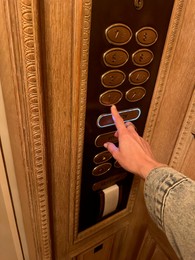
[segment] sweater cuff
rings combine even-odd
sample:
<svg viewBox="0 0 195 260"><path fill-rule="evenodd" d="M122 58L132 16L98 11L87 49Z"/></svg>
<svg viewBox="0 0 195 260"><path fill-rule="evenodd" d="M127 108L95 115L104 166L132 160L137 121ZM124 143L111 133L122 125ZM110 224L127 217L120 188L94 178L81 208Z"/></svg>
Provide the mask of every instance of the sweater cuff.
<svg viewBox="0 0 195 260"><path fill-rule="evenodd" d="M161 167L153 169L146 178L144 188L144 196L146 204L148 210L150 215L156 224L163 230L164 230L164 223L163 219L166 200L167 197L171 188L177 184L187 178L183 175L174 170L174 169L167 166L168 167Z"/></svg>

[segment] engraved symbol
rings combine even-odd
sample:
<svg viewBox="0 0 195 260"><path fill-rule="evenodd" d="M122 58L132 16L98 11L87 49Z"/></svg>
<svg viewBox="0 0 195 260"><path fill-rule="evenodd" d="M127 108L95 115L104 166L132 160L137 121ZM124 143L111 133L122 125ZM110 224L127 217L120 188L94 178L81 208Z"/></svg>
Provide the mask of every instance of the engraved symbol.
<svg viewBox="0 0 195 260"><path fill-rule="evenodd" d="M146 31L143 36L143 41L146 41L147 39L147 37L148 35Z"/></svg>
<svg viewBox="0 0 195 260"><path fill-rule="evenodd" d="M139 57L139 62L143 62L144 58L144 54L142 52Z"/></svg>
<svg viewBox="0 0 195 260"><path fill-rule="evenodd" d="M116 30L115 33L115 39L117 39L119 35L119 30Z"/></svg>
<svg viewBox="0 0 195 260"><path fill-rule="evenodd" d="M138 73L136 77L136 81L139 81L140 74Z"/></svg>
<svg viewBox="0 0 195 260"><path fill-rule="evenodd" d="M143 6L144 3L143 2L145 1L141 0L134 0L134 5L137 10L141 10Z"/></svg>
<svg viewBox="0 0 195 260"><path fill-rule="evenodd" d="M132 94L132 98L133 100L136 96L136 92L133 92Z"/></svg>
<svg viewBox="0 0 195 260"><path fill-rule="evenodd" d="M109 93L108 97L108 101L111 102L111 95Z"/></svg>
<svg viewBox="0 0 195 260"><path fill-rule="evenodd" d="M112 74L109 78L109 83L113 83L115 78L114 77Z"/></svg>
<svg viewBox="0 0 195 260"><path fill-rule="evenodd" d="M117 60L117 54L116 53L112 55L112 63L115 63Z"/></svg>
<svg viewBox="0 0 195 260"><path fill-rule="evenodd" d="M103 168L99 168L99 173L102 173L103 172Z"/></svg>

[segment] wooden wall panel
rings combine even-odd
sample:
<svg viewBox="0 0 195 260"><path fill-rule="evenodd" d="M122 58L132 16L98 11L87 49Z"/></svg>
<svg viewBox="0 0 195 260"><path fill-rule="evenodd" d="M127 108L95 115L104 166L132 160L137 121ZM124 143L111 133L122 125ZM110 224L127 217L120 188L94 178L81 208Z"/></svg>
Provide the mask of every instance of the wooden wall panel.
<svg viewBox="0 0 195 260"><path fill-rule="evenodd" d="M195 2L192 0L182 2L178 7L183 9L181 13L182 18L176 26L174 26L174 30L178 25L178 36L175 40L171 42L172 47L175 46L174 54L169 65L167 63L167 68L168 70L164 82L165 86L159 98L161 105L154 126L154 130L150 141L154 152L158 160L167 164L170 161L174 145L175 145L178 135L188 107L188 104L191 98L194 87L195 77L195 68L194 63L195 51L194 47L195 35L194 31L195 17L194 13L195 7ZM155 97L151 105L155 110L155 103L158 97ZM150 132L150 124L153 123L149 121L146 128L146 137L147 135L147 127ZM160 80L161 74L158 79Z"/></svg>

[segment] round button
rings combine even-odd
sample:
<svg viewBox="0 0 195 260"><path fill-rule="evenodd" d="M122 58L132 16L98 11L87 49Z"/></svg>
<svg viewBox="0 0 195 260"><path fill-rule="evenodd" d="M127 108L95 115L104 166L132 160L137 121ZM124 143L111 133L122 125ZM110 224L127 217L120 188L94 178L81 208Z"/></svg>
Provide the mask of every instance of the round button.
<svg viewBox="0 0 195 260"><path fill-rule="evenodd" d="M132 36L132 32L130 28L127 26L123 24L117 23L119 24L114 24L107 28L105 32L106 38L107 39L109 43L116 45L123 45L127 43L131 40Z"/></svg>
<svg viewBox="0 0 195 260"><path fill-rule="evenodd" d="M152 51L148 49L141 49L139 50L134 53L133 52L132 59L133 63L138 66L145 66L151 63L154 57L154 55Z"/></svg>
<svg viewBox="0 0 195 260"><path fill-rule="evenodd" d="M126 92L126 96L125 96L128 101L131 102L135 102L140 100L145 96L146 92L145 88L144 88L140 86L138 87L136 87L132 88Z"/></svg>
<svg viewBox="0 0 195 260"><path fill-rule="evenodd" d="M100 165L99 165L93 169L92 174L95 176L99 176L104 174L110 170L112 166L112 164L110 163L105 163Z"/></svg>
<svg viewBox="0 0 195 260"><path fill-rule="evenodd" d="M112 158L112 154L111 153L107 151L104 151L100 153L95 156L93 160L95 164L98 164L103 163L111 159Z"/></svg>
<svg viewBox="0 0 195 260"><path fill-rule="evenodd" d="M127 51L123 49L119 48L113 48L104 53L103 58L105 65L109 67L113 67L114 68L123 66L128 60L129 59L129 55Z"/></svg>
<svg viewBox="0 0 195 260"><path fill-rule="evenodd" d="M110 106L117 103L121 100L123 95L121 91L117 90L109 90L100 95L99 101L102 105L106 106Z"/></svg>
<svg viewBox="0 0 195 260"><path fill-rule="evenodd" d="M129 80L131 84L135 85L139 85L144 83L149 79L150 75L149 71L145 69L141 68L142 69L137 69L133 71L129 74Z"/></svg>
<svg viewBox="0 0 195 260"><path fill-rule="evenodd" d="M156 30L154 28L150 27L144 27L140 29L136 34L136 40L139 45L144 46L150 46L154 44L157 40L158 38L158 34Z"/></svg>
<svg viewBox="0 0 195 260"><path fill-rule="evenodd" d="M120 86L125 80L126 76L124 72L120 70L111 70L102 75L101 80L103 86L107 88L114 88Z"/></svg>

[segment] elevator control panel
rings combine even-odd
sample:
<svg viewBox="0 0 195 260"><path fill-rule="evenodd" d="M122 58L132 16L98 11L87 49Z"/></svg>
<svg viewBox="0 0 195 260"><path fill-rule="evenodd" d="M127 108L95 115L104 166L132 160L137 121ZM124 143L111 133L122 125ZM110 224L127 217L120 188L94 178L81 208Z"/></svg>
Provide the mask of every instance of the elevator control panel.
<svg viewBox="0 0 195 260"><path fill-rule="evenodd" d="M114 134L116 130L110 111L111 104L115 104L121 116L125 122L132 121L135 125L139 134L143 134L149 108L154 89L166 37L173 6L174 0L165 1L161 0L92 0L91 22L87 90L85 126L82 169L79 226L79 231L82 231L118 212L126 208L133 180L133 174L126 172L104 147L104 143L108 141L117 144L118 140Z"/></svg>

